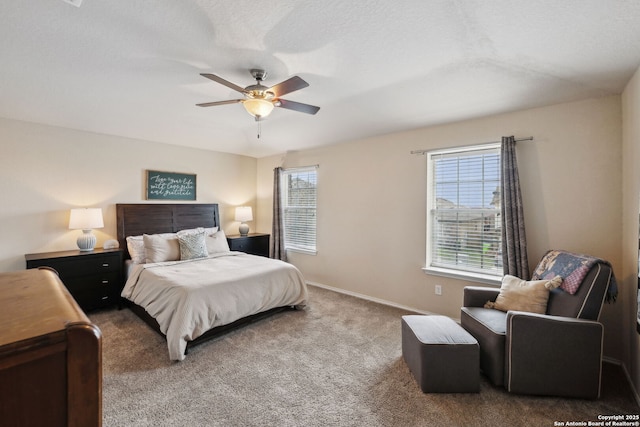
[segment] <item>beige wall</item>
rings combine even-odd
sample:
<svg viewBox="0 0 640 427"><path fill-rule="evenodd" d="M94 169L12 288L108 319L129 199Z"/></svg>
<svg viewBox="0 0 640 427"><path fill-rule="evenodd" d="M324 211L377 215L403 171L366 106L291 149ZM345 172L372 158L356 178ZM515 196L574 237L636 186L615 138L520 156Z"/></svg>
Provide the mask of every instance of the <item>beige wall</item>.
<svg viewBox="0 0 640 427"><path fill-rule="evenodd" d="M534 137L536 141L519 143L517 150L524 201L530 261L532 269L547 249L558 248L595 255L611 261L617 274L622 274L621 239L622 178L621 173L621 97L614 96L535 109L383 136L322 148L290 153L258 160L258 227L263 231L270 231L272 170L279 165L290 167L318 164L318 216L317 255L290 254L290 260L299 267L309 281L428 312L438 313L458 318L463 288L468 282L428 275L421 270L425 263L426 158L410 154L411 150L460 146L498 140L501 136ZM601 319L606 325L605 355L622 360L622 308L625 303L606 306ZM443 285L443 296L435 296L435 284Z"/></svg>
<svg viewBox="0 0 640 427"><path fill-rule="evenodd" d="M0 271L23 269L25 253L74 249L78 231L67 229L68 209L78 206L103 207L106 228L97 231L98 245L115 236L115 203L144 203L144 170L154 169L198 174L197 202L220 202L223 225L228 234L237 232L237 223L233 221L233 208L238 205L254 205L255 217L251 230L270 232L271 222L273 167L280 165L288 167L318 164L318 255L290 254L290 260L299 267L310 281L419 310L459 317L464 281L426 275L422 271L425 259L426 158L408 153L412 150L460 146L496 140L502 135L534 136L536 141L519 143L518 152L532 267L548 248L560 248L592 254L612 261L622 292L616 305L607 305L601 318L606 327L605 354L630 366L636 384L640 384L637 360L640 344L634 331L635 309L638 195L640 191L640 78L637 73L621 96L587 100L395 134L260 159L154 143L4 119L0 119L0 232L3 237L0 249ZM434 295L435 284L443 284L443 296Z"/></svg>
<svg viewBox="0 0 640 427"><path fill-rule="evenodd" d="M249 205L255 208L256 172L256 159L248 157L173 146L4 119L0 119L0 234L2 238L0 249L0 272L25 268L24 253L76 249L76 240L79 230L68 230L69 209L73 207L102 207L105 227L95 232L100 247L106 240L116 237L115 203L144 203L144 178L146 169L162 170L197 174L197 202L219 202L222 222L226 232L237 233L238 223L233 219L235 205Z"/></svg>
<svg viewBox="0 0 640 427"><path fill-rule="evenodd" d="M637 305L635 305L638 279L638 220L640 197L640 68L628 84L622 96L623 126L623 141L622 145L623 159L622 165L623 173L623 218L622 239L623 251L622 269L620 277L622 292L621 297L623 311L622 315L625 335L631 338L625 342L624 350L630 367L630 373L635 385L636 390L640 390L640 337L635 329Z"/></svg>

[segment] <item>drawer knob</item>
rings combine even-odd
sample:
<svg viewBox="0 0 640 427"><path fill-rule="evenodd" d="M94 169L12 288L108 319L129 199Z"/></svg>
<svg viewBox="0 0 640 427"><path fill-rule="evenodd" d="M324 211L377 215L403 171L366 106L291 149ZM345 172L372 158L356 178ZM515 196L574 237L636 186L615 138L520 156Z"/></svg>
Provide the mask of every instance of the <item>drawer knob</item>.
<svg viewBox="0 0 640 427"><path fill-rule="evenodd" d="M107 284L110 282L107 280L102 280L102 284Z"/></svg>
<svg viewBox="0 0 640 427"><path fill-rule="evenodd" d="M109 299L109 296L103 296L101 299L104 301L105 300Z"/></svg>
<svg viewBox="0 0 640 427"><path fill-rule="evenodd" d="M105 267L109 267L109 263L103 263L102 266Z"/></svg>

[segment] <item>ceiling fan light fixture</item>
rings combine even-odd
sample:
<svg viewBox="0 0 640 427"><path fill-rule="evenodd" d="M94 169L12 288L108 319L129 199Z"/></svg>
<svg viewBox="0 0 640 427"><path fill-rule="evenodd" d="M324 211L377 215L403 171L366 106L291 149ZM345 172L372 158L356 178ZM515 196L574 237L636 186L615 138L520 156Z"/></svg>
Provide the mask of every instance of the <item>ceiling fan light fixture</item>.
<svg viewBox="0 0 640 427"><path fill-rule="evenodd" d="M272 102L268 100L259 98L251 98L243 100L243 105L247 112L251 115L257 119L265 118L271 113L274 108L274 106Z"/></svg>
<svg viewBox="0 0 640 427"><path fill-rule="evenodd" d="M294 76L273 86L269 87L263 86L261 83L266 76L266 71L259 69L253 69L249 71L256 80L256 84L250 85L244 88L228 81L216 75L208 73L201 73L201 75L213 81L229 88L244 95L244 99L236 99L221 101L201 103L196 105L200 107L206 107L238 103L242 103L247 111L257 122L269 116L275 107L279 107L290 110L313 115L317 113L320 108L315 106L298 102L290 101L280 98L283 95L308 87L308 83L298 76Z"/></svg>

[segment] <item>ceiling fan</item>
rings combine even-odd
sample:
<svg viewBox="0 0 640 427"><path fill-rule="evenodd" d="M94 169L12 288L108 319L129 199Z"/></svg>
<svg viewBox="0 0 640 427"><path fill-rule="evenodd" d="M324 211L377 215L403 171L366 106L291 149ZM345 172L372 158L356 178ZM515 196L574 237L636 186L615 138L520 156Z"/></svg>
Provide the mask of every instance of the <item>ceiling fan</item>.
<svg viewBox="0 0 640 427"><path fill-rule="evenodd" d="M250 72L257 83L243 88L216 75L208 73L201 73L201 75L213 81L221 84L243 94L245 98L231 100L201 103L196 105L201 107L205 107L238 103L242 103L247 112L253 116L257 122L267 117L272 111L274 107L278 107L309 114L315 114L319 111L320 107L302 103L287 100L280 98L281 96L309 86L309 84L301 78L297 76L292 77L271 87L267 87L261 84L265 79L267 75L266 71L259 69L251 69Z"/></svg>

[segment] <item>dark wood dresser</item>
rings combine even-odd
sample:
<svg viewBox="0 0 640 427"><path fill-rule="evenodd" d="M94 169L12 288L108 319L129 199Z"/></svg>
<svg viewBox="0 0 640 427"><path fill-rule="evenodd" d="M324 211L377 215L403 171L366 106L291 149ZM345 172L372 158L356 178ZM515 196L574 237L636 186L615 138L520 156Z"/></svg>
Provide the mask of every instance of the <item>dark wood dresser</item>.
<svg viewBox="0 0 640 427"><path fill-rule="evenodd" d="M269 247L270 235L261 233L250 233L246 236L236 235L230 235L226 237L231 251L238 251L260 256L269 257Z"/></svg>
<svg viewBox="0 0 640 427"><path fill-rule="evenodd" d="M45 266L50 267L57 271L64 284L84 311L88 311L118 303L123 285L123 249L95 249L91 251L81 251L77 250L30 254L25 255L27 269Z"/></svg>
<svg viewBox="0 0 640 427"><path fill-rule="evenodd" d="M76 303L55 273L48 269L35 269L0 274L0 368L0 424L4 426L100 426L102 422L102 341L100 329L92 324Z"/></svg>

